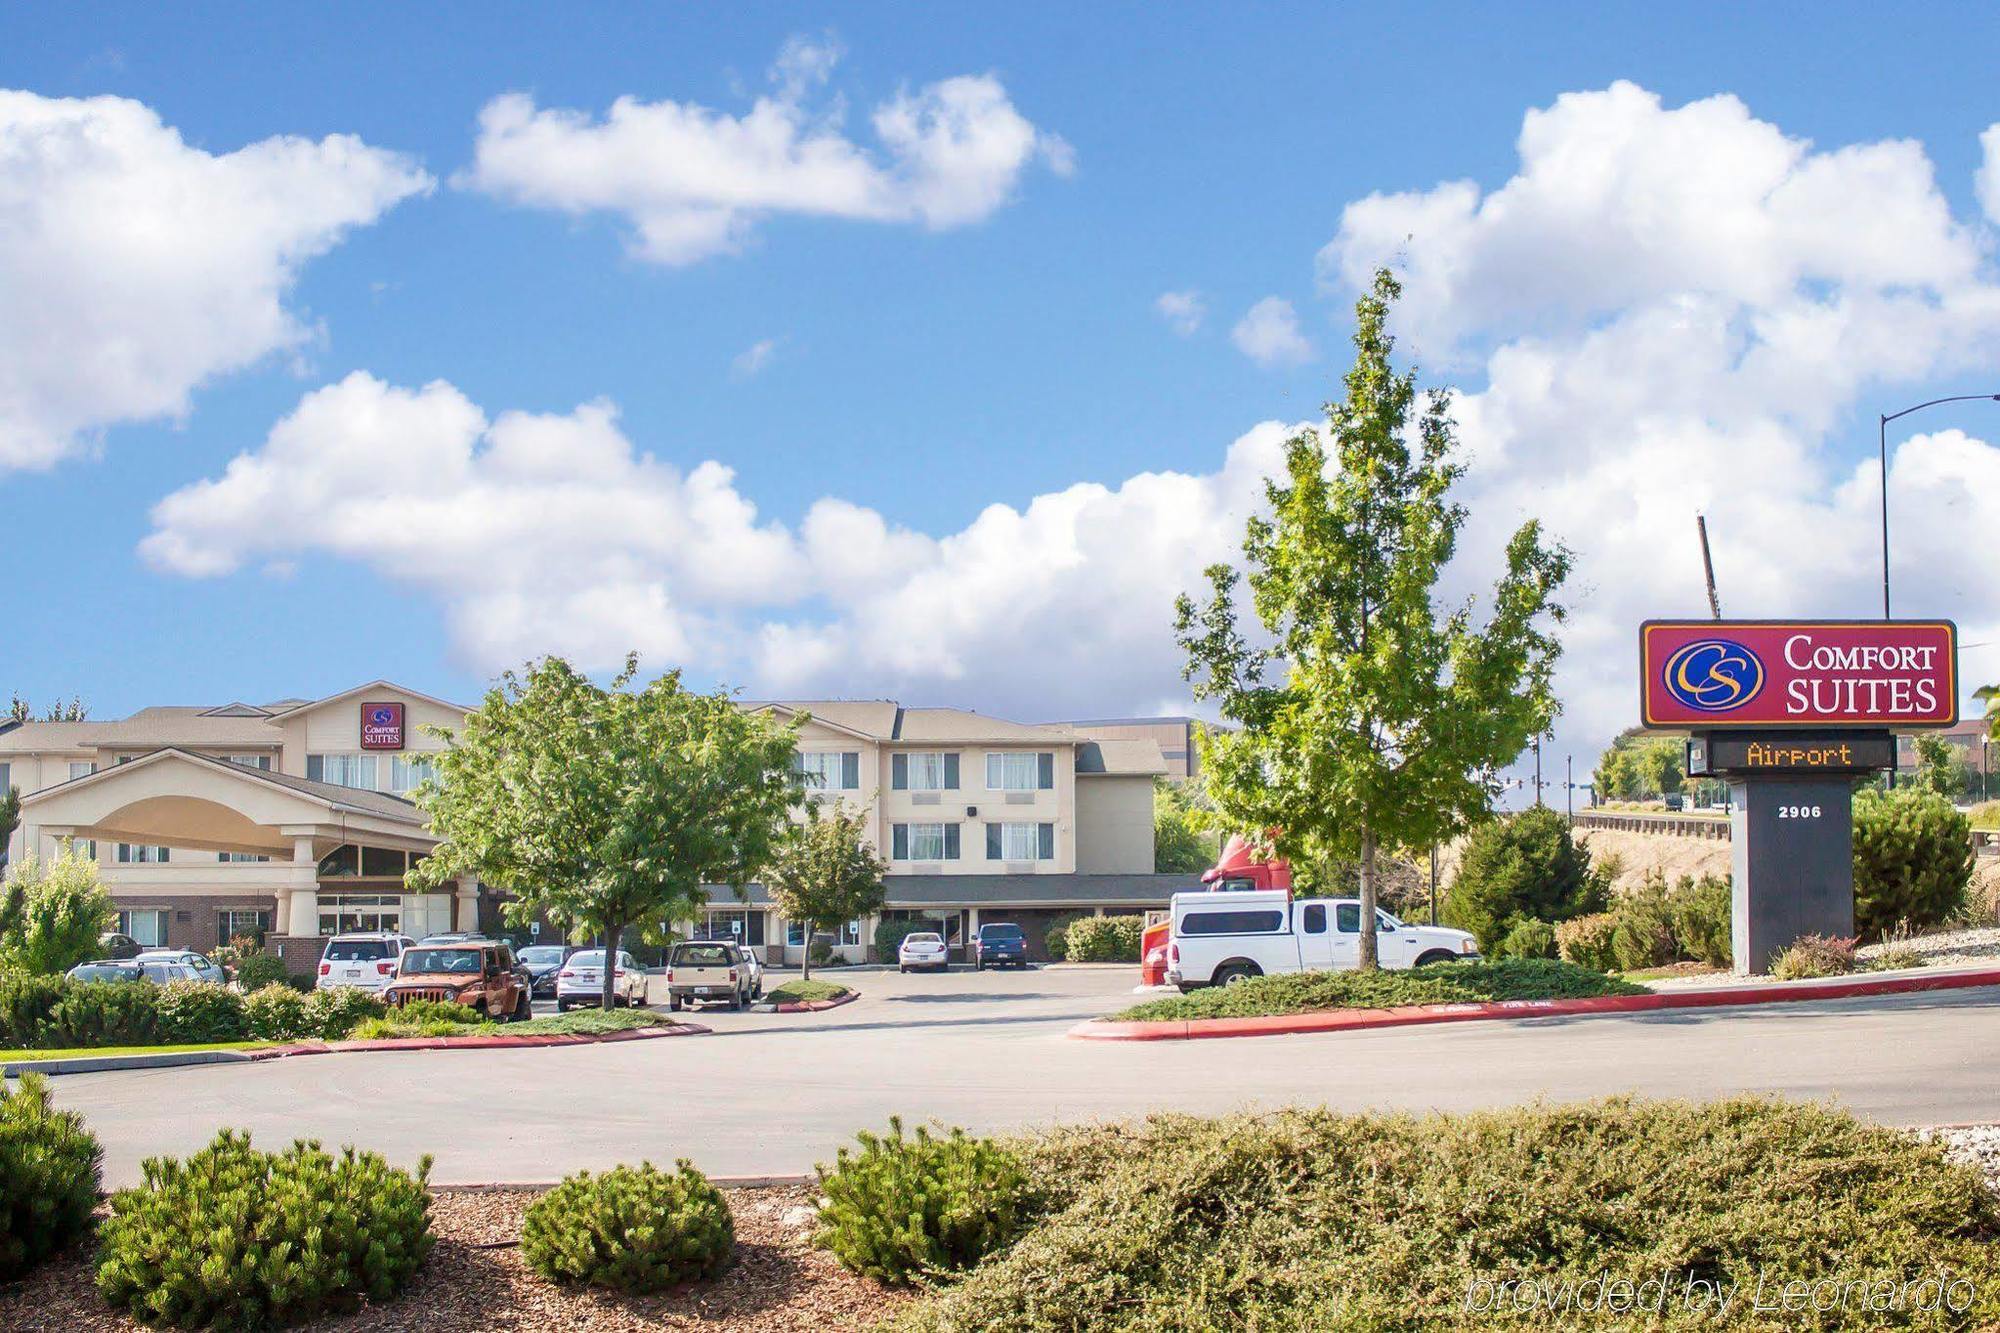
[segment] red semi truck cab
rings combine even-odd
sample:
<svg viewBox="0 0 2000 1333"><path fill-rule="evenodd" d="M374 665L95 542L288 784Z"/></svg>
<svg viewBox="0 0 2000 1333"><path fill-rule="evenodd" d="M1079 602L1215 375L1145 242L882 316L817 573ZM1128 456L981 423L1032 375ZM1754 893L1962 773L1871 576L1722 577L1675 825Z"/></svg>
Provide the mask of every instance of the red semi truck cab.
<svg viewBox="0 0 2000 1333"><path fill-rule="evenodd" d="M1292 888L1292 876L1289 861L1282 859L1261 860L1257 857L1249 840L1239 834L1229 837L1216 864L1201 875L1201 881L1211 892L1230 892L1279 888L1289 893ZM1170 944L1170 912L1144 928L1141 947L1141 984L1150 986L1164 985Z"/></svg>

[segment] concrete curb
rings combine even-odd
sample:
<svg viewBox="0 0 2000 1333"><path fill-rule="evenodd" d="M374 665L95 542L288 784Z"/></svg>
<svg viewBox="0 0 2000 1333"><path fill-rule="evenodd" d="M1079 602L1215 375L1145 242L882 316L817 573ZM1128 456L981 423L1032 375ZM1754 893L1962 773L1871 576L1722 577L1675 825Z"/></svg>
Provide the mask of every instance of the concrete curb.
<svg viewBox="0 0 2000 1333"><path fill-rule="evenodd" d="M817 1175L803 1173L768 1175L711 1175L706 1178L716 1187L724 1189L744 1189L801 1187L817 1184ZM427 1186L432 1193L447 1191L458 1193L492 1193L522 1191L547 1191L555 1187L560 1181L482 1182L464 1183L440 1182L433 1180Z"/></svg>
<svg viewBox="0 0 2000 1333"><path fill-rule="evenodd" d="M208 1064L257 1062L290 1057L328 1054L453 1049L495 1049L573 1046L635 1040L711 1034L712 1030L699 1024L677 1023L601 1034L573 1034L487 1035L452 1038L402 1038L368 1041L304 1042L246 1050L215 1050L75 1058L0 1064L0 1076L12 1077L22 1073L61 1074L167 1068Z"/></svg>
<svg viewBox="0 0 2000 1333"><path fill-rule="evenodd" d="M1078 1040L1151 1041L1263 1036L1498 1019L1515 1019L1813 1001L2000 985L2000 967L1929 975L1911 974L1873 980L1844 978L1576 999L1526 1000L1328 1011L1240 1018L1116 1022L1099 1019L1077 1024L1067 1035Z"/></svg>
<svg viewBox="0 0 2000 1333"><path fill-rule="evenodd" d="M850 989L845 995L826 1000L772 1004L767 1011L778 1013L792 1013L819 1012L851 1003L860 998L860 992Z"/></svg>

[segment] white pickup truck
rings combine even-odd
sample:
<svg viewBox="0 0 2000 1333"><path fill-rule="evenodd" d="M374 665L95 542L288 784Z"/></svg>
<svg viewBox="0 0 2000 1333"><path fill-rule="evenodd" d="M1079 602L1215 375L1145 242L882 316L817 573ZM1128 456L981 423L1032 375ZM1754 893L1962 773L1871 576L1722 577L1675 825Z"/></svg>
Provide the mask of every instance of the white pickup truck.
<svg viewBox="0 0 2000 1333"><path fill-rule="evenodd" d="M1234 892L1187 892L1172 896L1166 981L1185 992L1209 985L1229 985L1256 976L1284 972L1351 969L1359 965L1360 903L1355 899L1293 898L1283 889ZM1378 908L1378 956L1381 967L1395 969L1477 957L1477 939L1460 929L1409 925Z"/></svg>

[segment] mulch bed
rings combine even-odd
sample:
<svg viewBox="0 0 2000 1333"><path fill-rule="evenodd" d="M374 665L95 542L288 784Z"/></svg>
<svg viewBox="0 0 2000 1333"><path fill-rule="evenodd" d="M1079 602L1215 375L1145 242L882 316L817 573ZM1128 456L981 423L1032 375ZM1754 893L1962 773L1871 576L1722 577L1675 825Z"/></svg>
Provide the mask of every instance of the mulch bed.
<svg viewBox="0 0 2000 1333"><path fill-rule="evenodd" d="M320 1333L482 1333L487 1330L565 1330L620 1333L651 1328L781 1332L869 1328L909 1296L843 1270L829 1254L810 1245L812 1188L728 1189L736 1227L736 1260L721 1279L659 1296L637 1297L549 1283L528 1270L511 1242L518 1238L523 1211L537 1191L437 1190L432 1219L438 1243L409 1289L395 1302L303 1326ZM110 1311L94 1291L87 1247L44 1265L22 1282L0 1287L0 1330L139 1330L143 1326Z"/></svg>

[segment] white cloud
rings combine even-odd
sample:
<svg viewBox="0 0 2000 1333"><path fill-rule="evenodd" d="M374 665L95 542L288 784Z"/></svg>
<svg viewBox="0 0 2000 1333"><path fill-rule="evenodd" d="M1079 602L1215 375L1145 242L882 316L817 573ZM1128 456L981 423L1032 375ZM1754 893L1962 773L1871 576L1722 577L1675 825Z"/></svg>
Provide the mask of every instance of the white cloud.
<svg viewBox="0 0 2000 1333"><path fill-rule="evenodd" d="M1205 319L1206 309L1204 300L1196 290L1163 292L1154 302L1155 311L1177 335L1187 337L1198 331Z"/></svg>
<svg viewBox="0 0 2000 1333"><path fill-rule="evenodd" d="M303 263L335 245L347 229L372 222L399 201L433 185L411 160L340 134L323 139L271 138L219 155L190 146L146 105L121 98L58 99L0 89L0 469L46 466L90 443L93 433L113 424L185 414L192 391L210 379L307 342L311 330L284 302Z"/></svg>
<svg viewBox="0 0 2000 1333"><path fill-rule="evenodd" d="M459 183L519 204L579 215L607 210L630 223L634 253L655 263L681 265L740 250L764 217L792 214L951 228L983 220L1010 201L1027 169L1039 160L1061 176L1073 171L1073 152L1061 138L1036 127L1016 110L999 80L991 75L960 75L897 94L874 108L870 120L878 147L872 150L845 135L838 106L817 113L807 101L829 78L839 56L833 47L795 40L782 51L772 71L773 88L740 117L689 102L618 99L601 120L577 110L538 107L524 92L496 96L480 113L475 159Z"/></svg>
<svg viewBox="0 0 2000 1333"><path fill-rule="evenodd" d="M1303 364L1313 358L1314 349L1301 330L1295 309L1289 301L1270 295L1254 304L1231 330L1231 339L1239 350L1266 369Z"/></svg>
<svg viewBox="0 0 2000 1333"><path fill-rule="evenodd" d="M2000 225L2000 123L1995 123L1980 136L1983 153L1982 163L1976 174L1975 182L1977 193L1987 218Z"/></svg>
<svg viewBox="0 0 2000 1333"><path fill-rule="evenodd" d="M731 360L731 375L738 380L746 380L754 377L767 368L776 353L780 340L776 338L766 338L755 342Z"/></svg>

